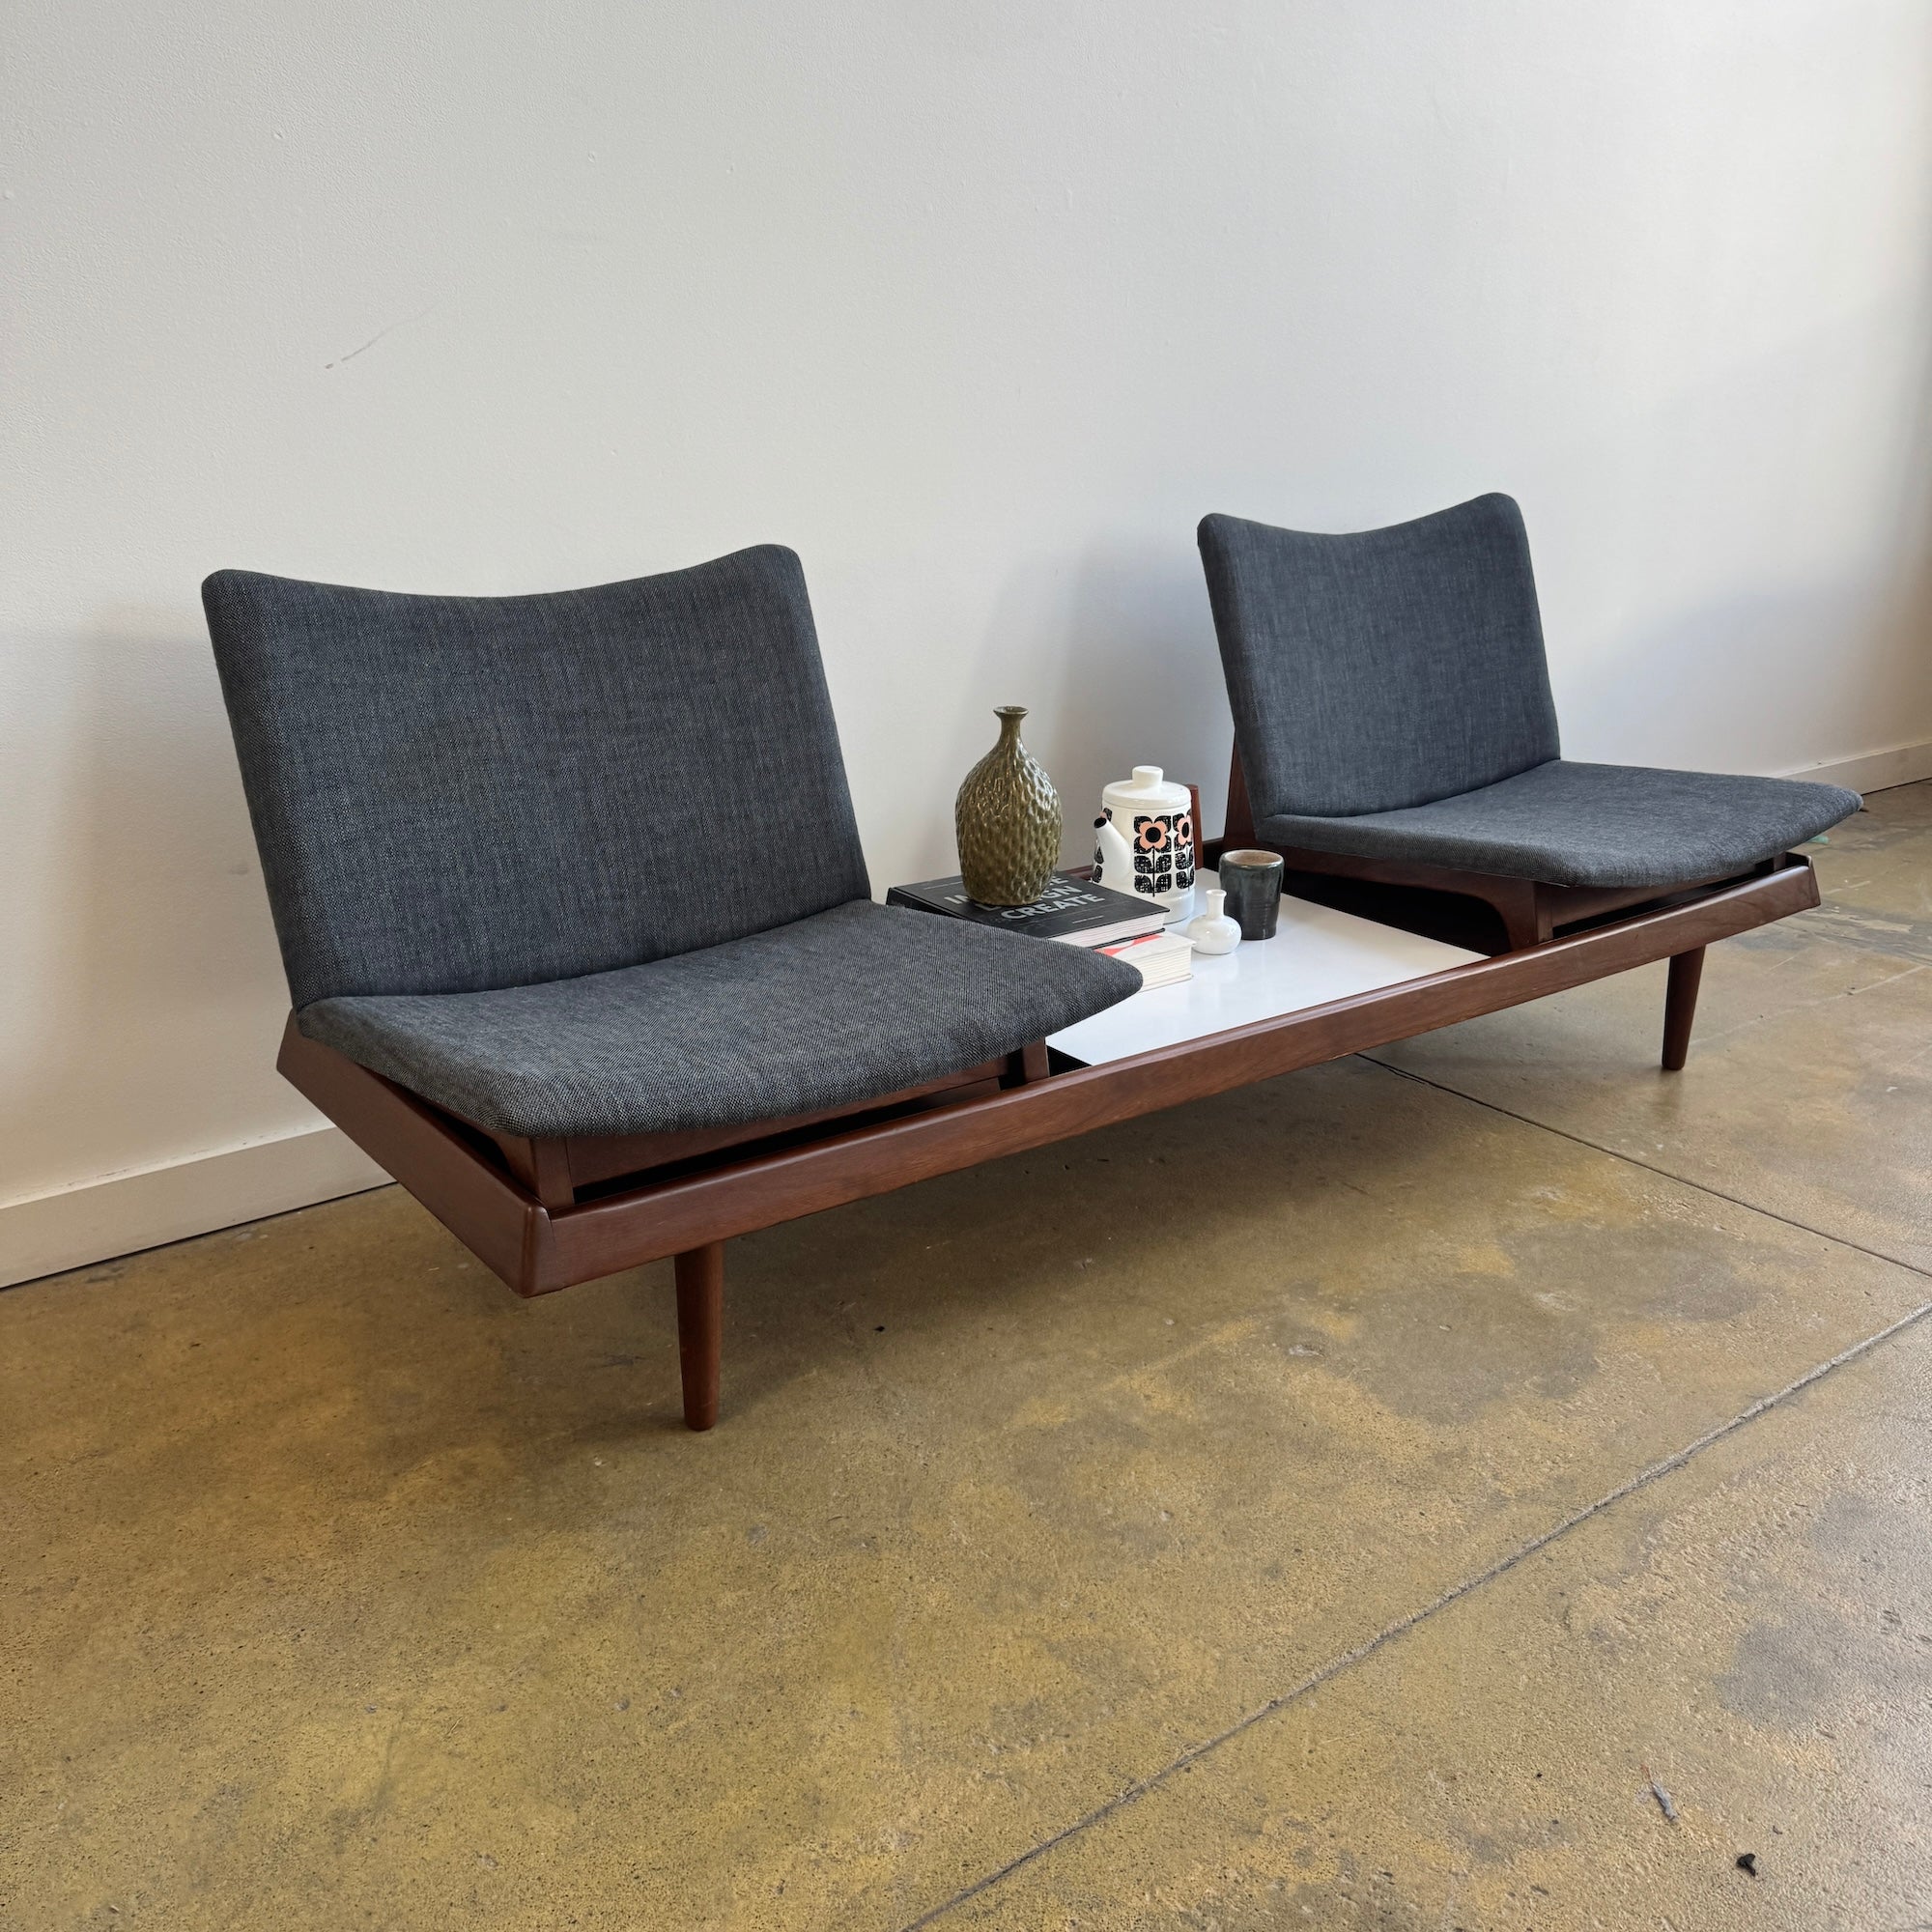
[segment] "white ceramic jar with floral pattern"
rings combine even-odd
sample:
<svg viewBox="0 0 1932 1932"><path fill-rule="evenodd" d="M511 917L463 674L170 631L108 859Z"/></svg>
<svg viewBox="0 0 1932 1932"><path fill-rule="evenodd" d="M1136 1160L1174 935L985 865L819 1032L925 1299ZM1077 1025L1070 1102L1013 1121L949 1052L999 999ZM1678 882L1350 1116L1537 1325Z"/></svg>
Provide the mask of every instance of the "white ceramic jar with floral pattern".
<svg viewBox="0 0 1932 1932"><path fill-rule="evenodd" d="M1159 899L1171 913L1188 907L1194 883L1196 844L1189 789L1165 781L1160 767L1137 766L1130 780L1110 783L1103 789L1101 823L1110 821L1125 841L1132 864L1131 879L1119 878L1105 865L1103 852L1095 850L1096 880L1107 887Z"/></svg>

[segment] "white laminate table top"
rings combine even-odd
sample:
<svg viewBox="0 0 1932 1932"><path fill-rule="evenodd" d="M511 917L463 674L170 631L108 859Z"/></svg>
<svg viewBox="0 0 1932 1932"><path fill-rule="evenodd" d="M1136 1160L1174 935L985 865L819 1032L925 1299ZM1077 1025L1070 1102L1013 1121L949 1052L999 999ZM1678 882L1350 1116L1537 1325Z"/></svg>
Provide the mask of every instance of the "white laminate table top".
<svg viewBox="0 0 1932 1932"><path fill-rule="evenodd" d="M1102 1012L1048 1037L1050 1045L1088 1065L1103 1064L1392 985L1478 960L1485 956L1332 909L1283 896L1275 938L1242 943L1225 956L1193 955L1193 978L1170 986L1143 990ZM1197 910L1205 910L1205 893L1214 876L1208 872L1196 889Z"/></svg>

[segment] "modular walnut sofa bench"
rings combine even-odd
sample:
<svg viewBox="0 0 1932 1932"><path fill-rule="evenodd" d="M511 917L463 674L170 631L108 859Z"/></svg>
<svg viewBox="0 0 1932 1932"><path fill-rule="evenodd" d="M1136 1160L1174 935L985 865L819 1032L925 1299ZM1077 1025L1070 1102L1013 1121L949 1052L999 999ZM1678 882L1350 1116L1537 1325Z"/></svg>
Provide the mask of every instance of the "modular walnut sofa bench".
<svg viewBox="0 0 1932 1932"><path fill-rule="evenodd" d="M718 1417L725 1238L1669 956L1817 902L1809 867L1790 855L1537 945L1490 958L1311 907L1307 949L1328 977L1298 993L1293 922L1255 988L1282 987L1232 1027L1140 991L1135 970L1102 955L872 902L798 559L764 546L688 570L583 591L513 598L416 597L221 571L204 585L205 603L293 1001L278 1065L283 1074L517 1292L527 1296L673 1256L686 1422L704 1430Z"/></svg>

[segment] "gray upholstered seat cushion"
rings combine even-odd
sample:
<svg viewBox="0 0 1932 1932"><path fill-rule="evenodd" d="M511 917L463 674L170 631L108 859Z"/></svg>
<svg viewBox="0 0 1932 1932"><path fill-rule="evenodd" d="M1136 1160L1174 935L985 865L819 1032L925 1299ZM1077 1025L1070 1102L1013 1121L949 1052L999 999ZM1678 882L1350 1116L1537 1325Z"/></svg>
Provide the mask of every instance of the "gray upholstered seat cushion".
<svg viewBox="0 0 1932 1932"><path fill-rule="evenodd" d="M1257 831L1269 843L1371 858L1386 858L1568 885L1662 887L1735 875L1831 827L1861 808L1860 795L1836 786L1782 780L1552 760L1491 785L1408 808L1346 816L1277 814L1261 821Z"/></svg>
<svg viewBox="0 0 1932 1932"><path fill-rule="evenodd" d="M975 1065L1104 1009L1140 987L1134 967L1076 947L986 929L937 916L857 900L784 926L639 966L497 991L327 998L299 1011L301 1032L485 1128L523 1136L600 1135L727 1125L853 1104Z"/></svg>

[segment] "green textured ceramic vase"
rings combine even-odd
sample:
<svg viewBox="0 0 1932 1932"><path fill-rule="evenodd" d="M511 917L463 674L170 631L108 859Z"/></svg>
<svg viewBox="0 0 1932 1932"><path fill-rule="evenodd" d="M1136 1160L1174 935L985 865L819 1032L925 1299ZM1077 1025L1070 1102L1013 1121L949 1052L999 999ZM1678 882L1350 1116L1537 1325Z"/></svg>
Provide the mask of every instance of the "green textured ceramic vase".
<svg viewBox="0 0 1932 1932"><path fill-rule="evenodd" d="M1064 829L1059 795L1045 773L1020 741L1019 726L1027 708L1009 705L995 708L1001 728L997 744L968 774L955 799L955 832L960 869L966 895L979 903L995 906L1027 905L1041 896L1059 857Z"/></svg>

